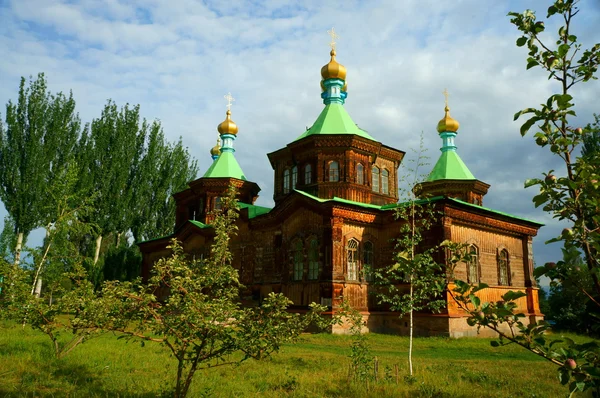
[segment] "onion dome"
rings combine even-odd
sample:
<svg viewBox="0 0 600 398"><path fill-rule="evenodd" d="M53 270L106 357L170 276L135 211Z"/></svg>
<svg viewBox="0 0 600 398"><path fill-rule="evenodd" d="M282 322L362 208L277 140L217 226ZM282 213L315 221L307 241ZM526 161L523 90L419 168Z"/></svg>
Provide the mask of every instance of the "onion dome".
<svg viewBox="0 0 600 398"><path fill-rule="evenodd" d="M449 108L446 104L445 111L445 115L439 122L437 126L437 130L439 133L448 132L457 132L459 126L459 122L451 117L449 113Z"/></svg>
<svg viewBox="0 0 600 398"><path fill-rule="evenodd" d="M225 134L236 135L238 132L238 128L236 124L231 119L231 111L228 109L226 113L226 118L223 122L219 124L217 128L218 132L222 135Z"/></svg>
<svg viewBox="0 0 600 398"><path fill-rule="evenodd" d="M333 48L330 53L331 57L330 62L322 67L321 71L321 75L323 80L332 79L338 79L345 80L346 76L346 68L342 65L337 62L335 58L336 52Z"/></svg>
<svg viewBox="0 0 600 398"><path fill-rule="evenodd" d="M220 139L217 139L217 143L210 151L211 156L219 156L221 152L221 150Z"/></svg>

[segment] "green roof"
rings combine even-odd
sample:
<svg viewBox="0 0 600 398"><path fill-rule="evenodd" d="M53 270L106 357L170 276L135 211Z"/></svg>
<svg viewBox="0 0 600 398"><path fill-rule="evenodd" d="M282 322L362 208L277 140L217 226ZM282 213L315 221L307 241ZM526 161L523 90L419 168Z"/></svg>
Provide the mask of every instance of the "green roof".
<svg viewBox="0 0 600 398"><path fill-rule="evenodd" d="M211 228L211 226L195 220L187 220L191 223L195 226L196 226L202 229L207 228Z"/></svg>
<svg viewBox="0 0 600 398"><path fill-rule="evenodd" d="M226 151L221 153L219 157L215 160L203 176L203 178L236 178L242 180L247 180L235 157L233 152Z"/></svg>
<svg viewBox="0 0 600 398"><path fill-rule="evenodd" d="M470 203L459 199L453 198L448 198L449 200L466 205L470 207L481 209L500 215L520 220L535 224L540 226L544 226L545 224L525 218L516 216L511 214L495 210L481 206Z"/></svg>
<svg viewBox="0 0 600 398"><path fill-rule="evenodd" d="M306 137L314 135L330 135L341 134L356 135L375 141L377 141L365 131L359 128L353 121L342 104L336 103L332 103L326 105L321 113L311 128L310 128L293 141L297 141Z"/></svg>
<svg viewBox="0 0 600 398"><path fill-rule="evenodd" d="M476 179L462 160L456 151L451 150L443 152L431 172L427 180L428 181L432 181L448 179L461 180L474 180Z"/></svg>
<svg viewBox="0 0 600 398"><path fill-rule="evenodd" d="M258 216L269 213L272 209L270 208L248 204L246 203L238 202L240 209L248 209L248 215L249 219L251 219Z"/></svg>
<svg viewBox="0 0 600 398"><path fill-rule="evenodd" d="M381 206L357 202L336 197L329 199L322 199L302 191L295 189L294 191L319 202L323 203L328 202L332 202L355 205L360 207L385 211L392 210L400 207L404 207L410 205L411 201L402 202L383 205ZM466 202L459 199L451 198L443 196L437 196L429 198L415 200L415 205L421 205L427 203L433 203L443 199L462 204L475 208L484 210L494 214L500 215L543 226L544 224L528 219L511 215L511 214L495 210Z"/></svg>

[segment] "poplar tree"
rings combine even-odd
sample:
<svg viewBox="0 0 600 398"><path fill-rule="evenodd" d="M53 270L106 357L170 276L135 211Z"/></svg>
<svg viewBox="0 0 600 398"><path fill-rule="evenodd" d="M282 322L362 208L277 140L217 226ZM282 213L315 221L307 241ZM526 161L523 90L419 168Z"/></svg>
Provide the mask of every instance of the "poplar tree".
<svg viewBox="0 0 600 398"><path fill-rule="evenodd" d="M48 91L45 77L41 72L34 81L31 77L27 87L25 78L21 78L17 103L9 101L6 107L6 121L5 126L0 120L0 196L14 224L14 231L16 238L14 265L19 266L22 245L31 231L52 222L48 209L54 207L46 196L47 188L55 184L71 161L74 147L80 133L80 120L75 111L75 102L71 93L68 98L61 93L53 95Z"/></svg>

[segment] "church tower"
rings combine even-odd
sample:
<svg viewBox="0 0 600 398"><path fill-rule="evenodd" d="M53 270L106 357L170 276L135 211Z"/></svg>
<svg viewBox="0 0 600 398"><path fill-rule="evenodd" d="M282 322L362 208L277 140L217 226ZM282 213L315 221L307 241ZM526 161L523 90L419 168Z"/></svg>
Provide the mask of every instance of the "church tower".
<svg viewBox="0 0 600 398"><path fill-rule="evenodd" d="M230 93L224 96L227 101L226 119L218 125L219 138L216 146L209 151L213 162L201 178L189 183L189 188L174 195L177 204L176 223L176 229L189 220L209 225L212 220L209 213L221 207L221 198L226 195L229 187L234 187L237 191L237 197L240 202L252 205L258 197L259 187L256 183L248 181L238 162L235 157L234 141L237 139L238 127L231 117L231 106L234 99Z"/></svg>
<svg viewBox="0 0 600 398"><path fill-rule="evenodd" d="M462 160L458 154L455 140L459 126L459 122L450 116L450 110L448 106L448 92L443 90L446 97L445 110L445 116L438 122L437 130L442 140L441 155L425 182L418 184L415 188L415 193L421 198L440 196L446 196L462 200L466 202L481 206L483 197L487 192L490 186L483 182L476 179Z"/></svg>
<svg viewBox="0 0 600 398"><path fill-rule="evenodd" d="M285 147L269 154L269 159L274 171L274 199L276 204L282 201L292 192L297 189L322 199L339 198L367 204L381 205L396 203L398 199L397 170L405 153L379 142L354 122L344 107L348 95L347 86L347 69L337 61L336 43L337 35L333 28L328 32L332 37L329 62L321 68L321 96L324 108L312 126Z"/></svg>

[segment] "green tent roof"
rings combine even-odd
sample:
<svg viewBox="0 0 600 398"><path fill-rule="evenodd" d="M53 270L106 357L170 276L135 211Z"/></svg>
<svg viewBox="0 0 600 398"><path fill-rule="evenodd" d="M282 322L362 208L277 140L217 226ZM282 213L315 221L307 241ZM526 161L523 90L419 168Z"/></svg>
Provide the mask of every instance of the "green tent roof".
<svg viewBox="0 0 600 398"><path fill-rule="evenodd" d="M248 210L248 215L249 219L251 219L260 215L269 213L272 209L270 208L239 202L238 203L240 209L244 209L247 208Z"/></svg>
<svg viewBox="0 0 600 398"><path fill-rule="evenodd" d="M356 135L375 141L377 141L365 131L359 128L353 121L342 104L336 103L332 103L325 106L323 110L311 128L310 128L293 141L297 141L306 137L314 135L347 134L352 135Z"/></svg>
<svg viewBox="0 0 600 398"><path fill-rule="evenodd" d="M452 150L443 152L431 172L427 180L428 181L432 181L448 179L461 180L474 180L476 179L462 160L456 151L450 151Z"/></svg>
<svg viewBox="0 0 600 398"><path fill-rule="evenodd" d="M221 154L212 164L203 176L203 178L221 178L225 177L236 178L242 180L246 180L246 178L233 153L233 152L226 151L221 153Z"/></svg>

